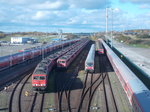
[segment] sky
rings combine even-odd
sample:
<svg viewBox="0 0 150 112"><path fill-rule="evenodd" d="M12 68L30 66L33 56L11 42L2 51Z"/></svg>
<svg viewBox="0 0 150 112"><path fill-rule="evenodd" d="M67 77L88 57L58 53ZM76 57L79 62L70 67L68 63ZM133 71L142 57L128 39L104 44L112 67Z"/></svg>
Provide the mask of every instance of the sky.
<svg viewBox="0 0 150 112"><path fill-rule="evenodd" d="M120 31L132 29L149 29L150 27L150 0L0 0L0 31L9 32L19 32L17 31L24 32L31 31L52 32L56 32L61 29L62 29L63 32L69 32L73 33L78 32L94 32L105 31L105 26L106 18L105 20L106 7L108 7L108 29L109 31L113 30Z"/></svg>

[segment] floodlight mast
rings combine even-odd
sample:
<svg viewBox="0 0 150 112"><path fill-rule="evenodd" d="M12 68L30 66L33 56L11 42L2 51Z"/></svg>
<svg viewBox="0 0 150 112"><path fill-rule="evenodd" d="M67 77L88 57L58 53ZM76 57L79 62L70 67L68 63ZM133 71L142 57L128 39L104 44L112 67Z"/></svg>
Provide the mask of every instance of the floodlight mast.
<svg viewBox="0 0 150 112"><path fill-rule="evenodd" d="M107 43L108 40L108 7L106 7L106 32L105 37ZM107 4L106 3L106 5L107 5Z"/></svg>
<svg viewBox="0 0 150 112"><path fill-rule="evenodd" d="M112 28L111 35L111 47L113 47L113 8L111 8L112 15L112 19L111 24L112 22L112 27L111 30Z"/></svg>
<svg viewBox="0 0 150 112"><path fill-rule="evenodd" d="M59 29L59 37L61 41L62 47L62 51L63 49L63 42L62 33L63 33L62 29Z"/></svg>

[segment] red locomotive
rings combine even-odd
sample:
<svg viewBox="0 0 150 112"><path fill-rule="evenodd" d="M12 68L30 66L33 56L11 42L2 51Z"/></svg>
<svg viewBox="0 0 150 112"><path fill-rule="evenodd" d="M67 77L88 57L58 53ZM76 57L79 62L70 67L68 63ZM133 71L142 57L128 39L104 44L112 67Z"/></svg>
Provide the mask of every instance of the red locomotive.
<svg viewBox="0 0 150 112"><path fill-rule="evenodd" d="M49 60L50 59L47 59L43 60L39 63L34 72L32 76L32 85L34 90L45 90L47 86L47 82L49 73L51 70L54 64L54 62Z"/></svg>
<svg viewBox="0 0 150 112"><path fill-rule="evenodd" d="M50 72L55 65L56 67L57 59L69 51L75 47L78 43L76 43L72 45L68 47L67 47L62 50L51 55L46 58L39 63L34 72L32 76L32 84L33 90L38 91L42 91L46 89L47 85L48 77L50 74Z"/></svg>

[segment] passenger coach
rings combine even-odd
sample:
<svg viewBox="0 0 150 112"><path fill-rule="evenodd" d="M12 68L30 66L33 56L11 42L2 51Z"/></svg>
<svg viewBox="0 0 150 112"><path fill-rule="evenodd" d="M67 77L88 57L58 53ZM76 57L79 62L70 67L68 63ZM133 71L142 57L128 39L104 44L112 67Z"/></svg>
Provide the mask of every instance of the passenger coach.
<svg viewBox="0 0 150 112"><path fill-rule="evenodd" d="M100 39L96 41L96 50L98 54L104 54L104 50L103 46L101 42L101 39Z"/></svg>
<svg viewBox="0 0 150 112"><path fill-rule="evenodd" d="M94 66L95 54L95 45L94 43L91 47L85 62L85 71L88 72L92 72L93 74L94 70Z"/></svg>

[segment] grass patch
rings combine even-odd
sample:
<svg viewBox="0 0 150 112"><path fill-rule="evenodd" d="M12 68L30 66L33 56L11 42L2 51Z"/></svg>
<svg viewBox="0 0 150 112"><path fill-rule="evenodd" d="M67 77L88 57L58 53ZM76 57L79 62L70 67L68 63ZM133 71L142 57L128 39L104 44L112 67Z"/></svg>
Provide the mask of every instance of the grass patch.
<svg viewBox="0 0 150 112"><path fill-rule="evenodd" d="M127 44L130 46L142 48L150 48L150 46L149 45L137 44Z"/></svg>
<svg viewBox="0 0 150 112"><path fill-rule="evenodd" d="M78 74L78 78L79 78L83 81L84 80L85 72L84 70L80 70Z"/></svg>
<svg viewBox="0 0 150 112"><path fill-rule="evenodd" d="M150 48L150 39L148 38L137 38L137 36L134 36L134 38L130 36L121 35L117 35L115 40L120 41L118 42L122 42L130 46L138 47L143 48Z"/></svg>
<svg viewBox="0 0 150 112"><path fill-rule="evenodd" d="M6 38L0 38L0 41L11 41L11 37L9 36L4 37Z"/></svg>
<svg viewBox="0 0 150 112"><path fill-rule="evenodd" d="M57 34L55 37L55 35L49 36L43 35L45 36L35 36L27 35L23 36L19 35L16 35L12 36L7 36L4 38L0 38L0 41L11 41L11 37L30 37L34 39L38 39L38 42L50 42L52 40L50 39L57 38Z"/></svg>

